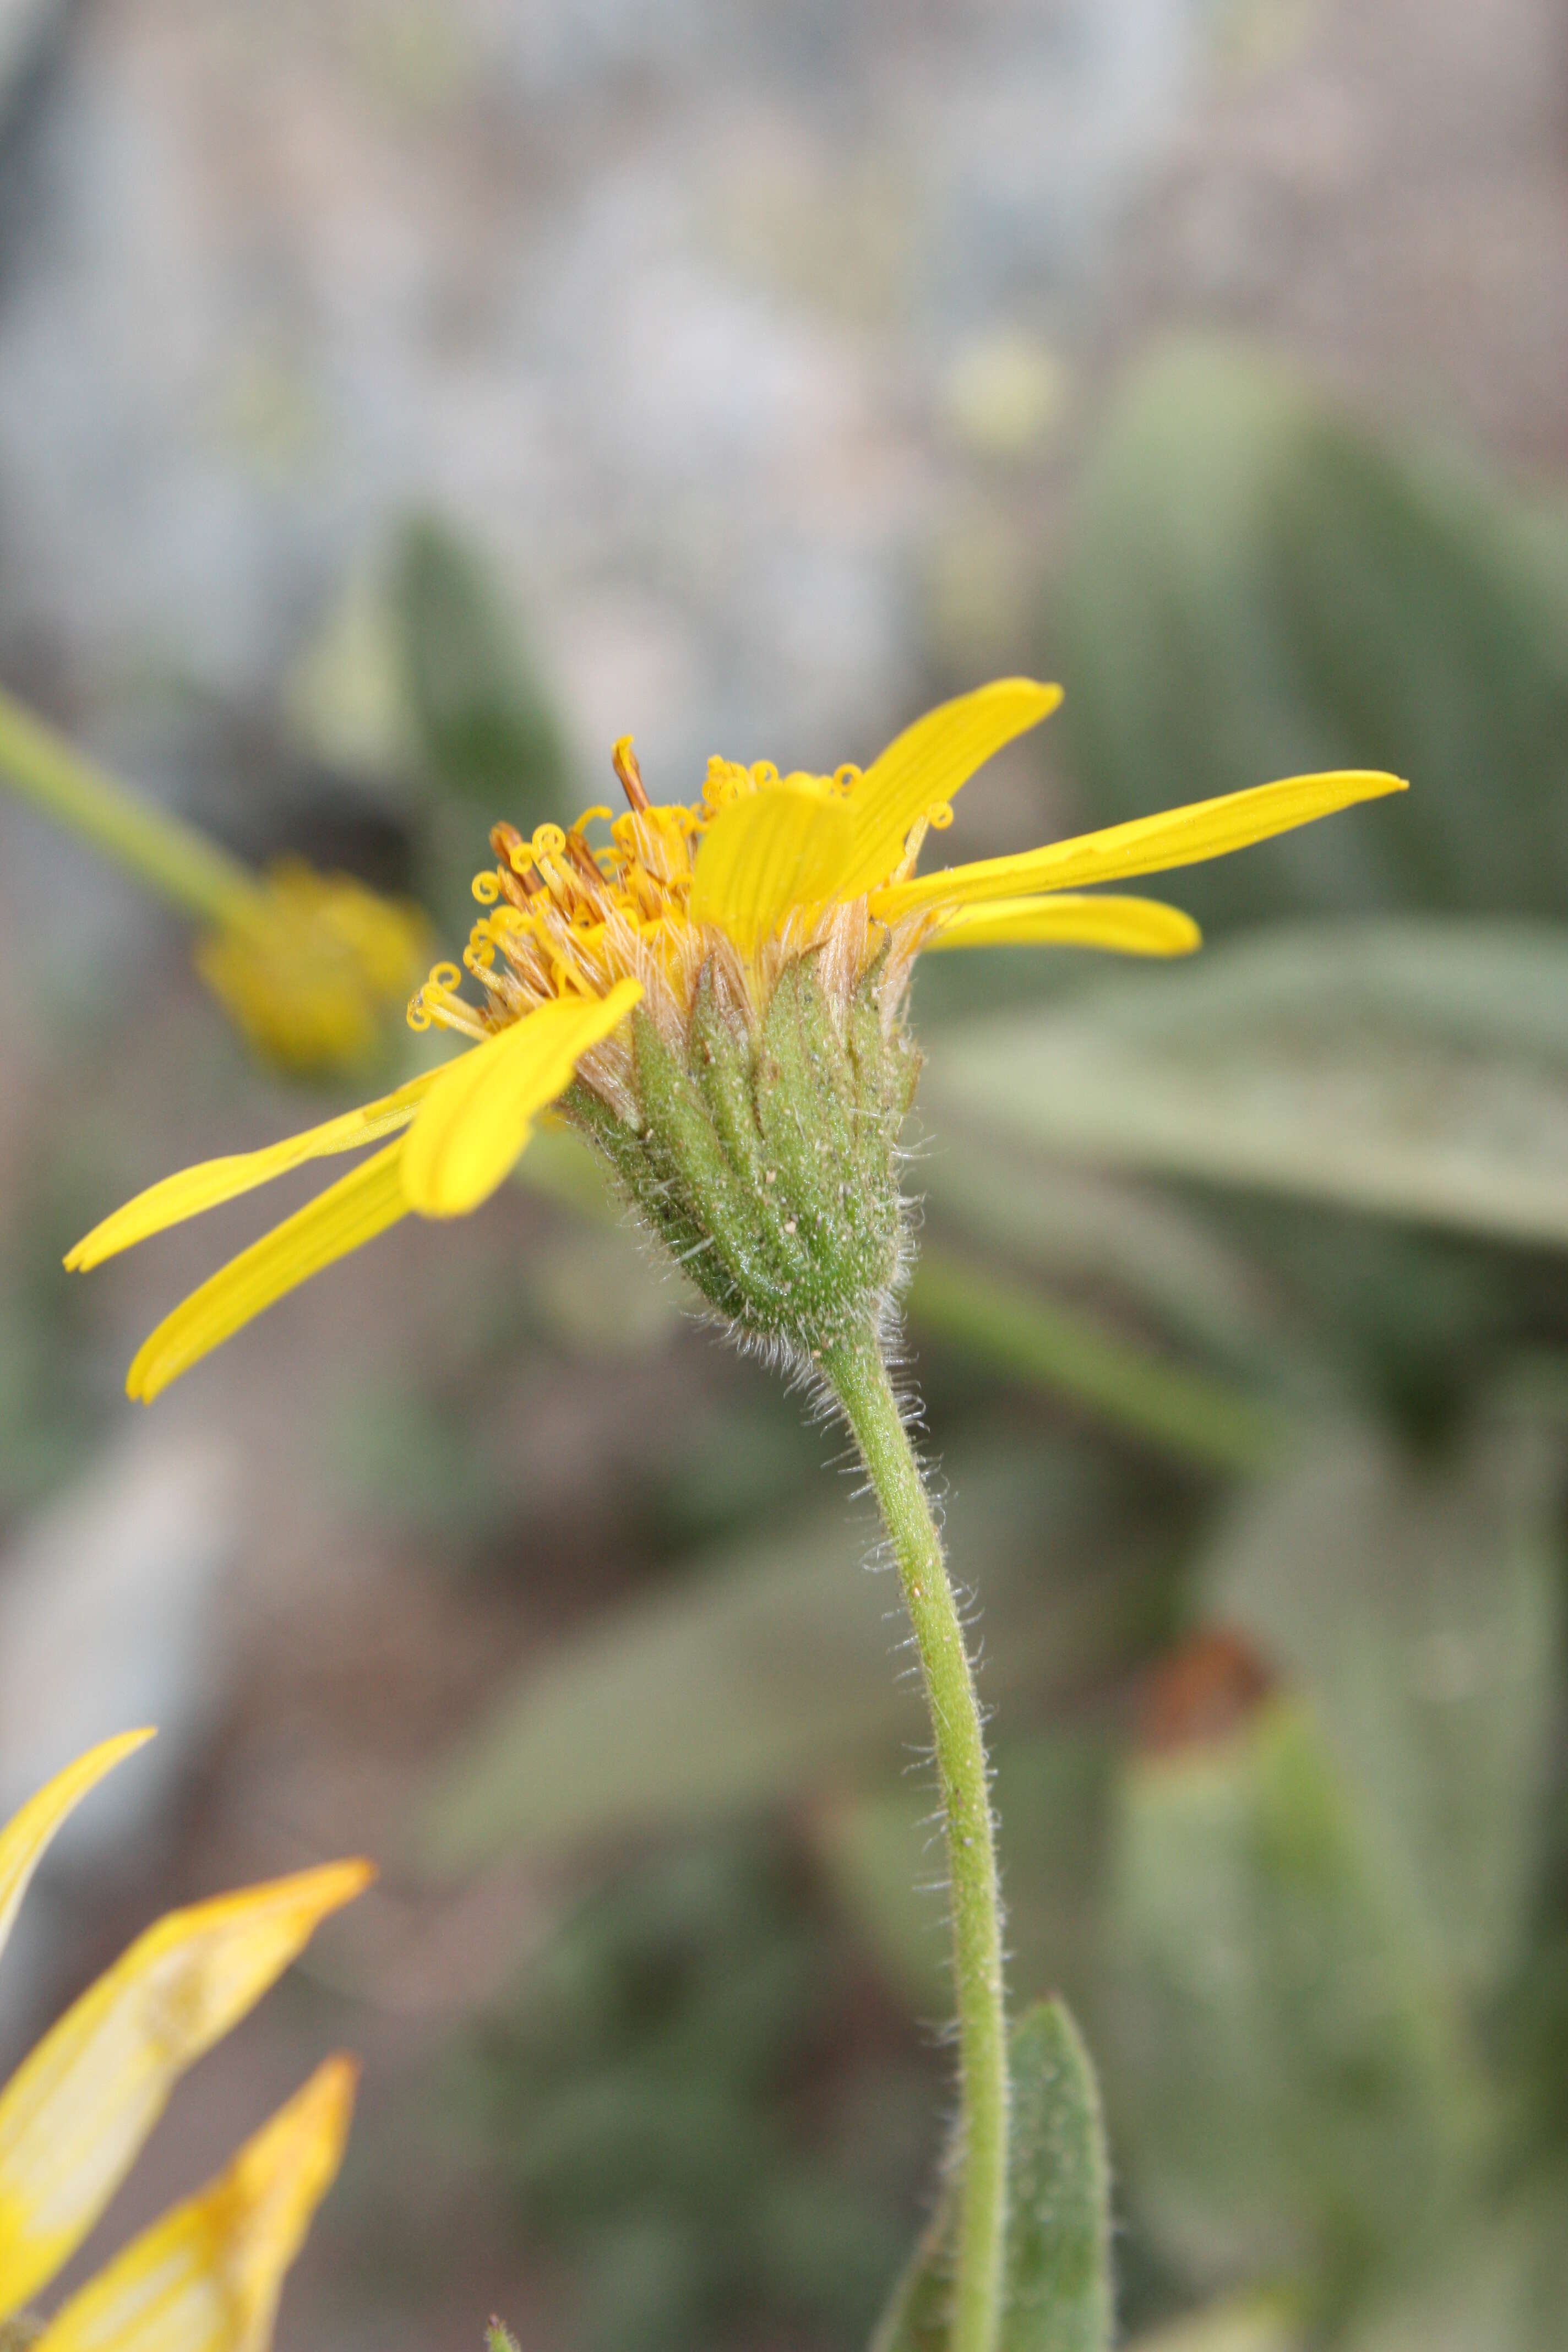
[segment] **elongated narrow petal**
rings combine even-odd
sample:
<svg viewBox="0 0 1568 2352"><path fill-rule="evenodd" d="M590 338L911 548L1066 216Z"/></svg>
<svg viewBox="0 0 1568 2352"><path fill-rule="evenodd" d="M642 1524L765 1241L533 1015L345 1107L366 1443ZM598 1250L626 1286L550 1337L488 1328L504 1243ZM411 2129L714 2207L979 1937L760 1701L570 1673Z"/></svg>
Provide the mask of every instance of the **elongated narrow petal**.
<svg viewBox="0 0 1568 2352"><path fill-rule="evenodd" d="M690 904L691 920L719 926L749 955L793 908L816 904L833 894L850 857L854 833L849 806L837 796L785 782L743 796L721 812L701 840L695 866Z"/></svg>
<svg viewBox="0 0 1568 2352"><path fill-rule="evenodd" d="M1292 778L1133 821L1040 848L942 871L872 894L872 911L890 921L924 906L967 905L1117 880L1201 862L1290 830L1354 803L1408 789L1404 780L1380 772L1345 771Z"/></svg>
<svg viewBox="0 0 1568 2352"><path fill-rule="evenodd" d="M999 680L935 708L896 738L856 782L848 802L854 827L849 858L834 885L836 895L847 898L877 887L899 865L910 829L934 806L944 803L1005 744L1046 719L1061 701L1061 688L1020 678Z"/></svg>
<svg viewBox="0 0 1568 2352"><path fill-rule="evenodd" d="M205 1161L162 1180L117 1210L74 1246L64 1261L68 1270L87 1270L145 1238L270 1181L312 1158L348 1152L405 1127L441 1073L436 1070L413 1080L392 1094L276 1144L251 1152Z"/></svg>
<svg viewBox="0 0 1568 2352"><path fill-rule="evenodd" d="M643 994L639 982L626 979L605 997L547 1003L447 1066L423 1106L403 1149L402 1180L405 1202L423 1216L454 1217L476 1208L500 1185L525 1148L535 1117L565 1090L582 1056L619 1025Z"/></svg>
<svg viewBox="0 0 1568 2352"><path fill-rule="evenodd" d="M298 2095L247 2142L224 2173L144 2232L61 2308L40 2337L34 2352L268 2352L283 2277L302 2244L312 2216L337 2174L347 2137L357 2071L352 2060L341 2056L326 2062Z"/></svg>
<svg viewBox="0 0 1568 2352"><path fill-rule="evenodd" d="M49 1843L74 1808L116 1765L156 1736L151 1728L141 1728L109 1739L86 1753L59 1773L23 1806L0 1832L0 1952L4 1948L30 1881Z"/></svg>
<svg viewBox="0 0 1568 2352"><path fill-rule="evenodd" d="M169 1384L277 1300L338 1259L372 1240L408 1213L398 1164L406 1143L400 1139L370 1159L233 1260L192 1294L160 1324L138 1351L127 1377L127 1394L149 1403Z"/></svg>
<svg viewBox="0 0 1568 2352"><path fill-rule="evenodd" d="M99 2218L162 2113L175 2083L189 2065L243 2017L303 1948L321 1919L362 1891L373 1874L368 1864L353 1861L313 1870L169 1915L139 1938L38 2043L0 2095L0 2319L14 2312L58 2272Z"/></svg>
<svg viewBox="0 0 1568 2352"><path fill-rule="evenodd" d="M1004 899L972 907L957 907L942 917L924 950L995 946L1056 943L1088 947L1125 954L1167 957L1189 954L1201 945L1201 932L1189 915L1162 903L1136 898L1066 895Z"/></svg>

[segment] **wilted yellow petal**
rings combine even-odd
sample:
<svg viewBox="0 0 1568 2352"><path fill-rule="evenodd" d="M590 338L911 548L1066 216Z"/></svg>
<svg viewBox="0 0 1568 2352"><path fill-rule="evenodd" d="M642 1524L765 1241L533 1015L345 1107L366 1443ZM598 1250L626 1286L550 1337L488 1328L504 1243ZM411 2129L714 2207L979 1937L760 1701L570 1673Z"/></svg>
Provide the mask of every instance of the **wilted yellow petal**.
<svg viewBox="0 0 1568 2352"><path fill-rule="evenodd" d="M1200 929L1186 913L1158 902L1135 898L1066 895L1002 899L977 906L954 908L940 919L937 929L925 943L925 952L947 949L1051 943L1089 947L1125 954L1169 957L1193 952L1201 943Z"/></svg>
<svg viewBox="0 0 1568 2352"><path fill-rule="evenodd" d="M187 2067L244 2016L302 1948L321 1919L362 1891L373 1874L368 1864L353 1861L313 1870L169 1915L149 1930L79 2000L35 2048L0 2095L0 2318L15 2311L61 2267L103 2210Z"/></svg>
<svg viewBox="0 0 1568 2352"><path fill-rule="evenodd" d="M75 1245L64 1261L68 1270L86 1270L143 1239L269 1181L312 1158L346 1152L378 1139L408 1124L423 1098L442 1073L438 1070L422 1076L380 1099L260 1150L205 1161L160 1181L119 1209Z"/></svg>
<svg viewBox="0 0 1568 2352"><path fill-rule="evenodd" d="M361 1165L226 1265L166 1317L137 1352L127 1379L128 1396L149 1403L170 1383L277 1300L334 1261L372 1240L407 1213L397 1162L406 1144L400 1139Z"/></svg>
<svg viewBox="0 0 1568 2352"><path fill-rule="evenodd" d="M794 907L815 905L833 894L852 851L853 827L848 803L827 791L786 781L742 796L720 812L703 836L696 859L689 908L692 921L719 926L749 955Z"/></svg>
<svg viewBox="0 0 1568 2352"><path fill-rule="evenodd" d="M122 1759L156 1736L150 1727L121 1734L95 1747L60 1772L22 1807L0 1832L0 1950L4 1949L19 1907L37 1867L54 1835L83 1797Z"/></svg>
<svg viewBox="0 0 1568 2352"><path fill-rule="evenodd" d="M486 1200L506 1178L528 1141L533 1118L566 1089L581 1057L621 1024L644 992L638 982L625 979L605 997L558 1001L542 1005L447 1066L423 1106L402 1149L402 1184L405 1203L426 1217L449 1217L468 1213Z"/></svg>
<svg viewBox="0 0 1568 2352"><path fill-rule="evenodd" d="M336 2177L346 2141L357 2071L352 2061L340 2056L325 2063L298 2095L247 2142L223 2174L143 2233L61 2308L40 2337L34 2352L268 2352L282 2278L300 2250L317 2206Z"/></svg>
<svg viewBox="0 0 1568 2352"><path fill-rule="evenodd" d="M1355 803L1407 789L1405 780L1379 772L1347 771L1292 778L1140 819L1026 852L936 872L872 895L873 911L889 921L926 905L965 905L1115 880L1173 868L1224 855Z"/></svg>
<svg viewBox="0 0 1568 2352"><path fill-rule="evenodd" d="M854 785L848 802L854 830L849 856L834 886L835 895L850 898L884 882L900 862L910 829L934 806L944 803L1005 744L1049 716L1062 699L1060 687L1008 677L939 706L895 738Z"/></svg>

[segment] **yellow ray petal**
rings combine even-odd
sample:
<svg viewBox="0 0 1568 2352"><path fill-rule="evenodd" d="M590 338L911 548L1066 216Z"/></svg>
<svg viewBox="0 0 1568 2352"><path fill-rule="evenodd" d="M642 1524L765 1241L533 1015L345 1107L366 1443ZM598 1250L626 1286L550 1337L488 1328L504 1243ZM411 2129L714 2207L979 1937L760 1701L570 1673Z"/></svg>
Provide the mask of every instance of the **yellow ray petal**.
<svg viewBox="0 0 1568 2352"><path fill-rule="evenodd" d="M368 1864L353 1861L312 1870L169 1915L144 1934L77 2002L30 2053L0 2095L0 2319L15 2311L59 2269L100 2216L161 2114L175 2082L189 2065L243 2017L302 1948L321 1919L362 1891L373 1874Z"/></svg>
<svg viewBox="0 0 1568 2352"><path fill-rule="evenodd" d="M1142 898L1067 895L1002 899L977 906L954 908L940 919L938 929L925 945L926 953L935 950L1046 943L1082 946L1126 954L1168 957L1190 953L1201 945L1201 932L1191 918L1180 910Z"/></svg>
<svg viewBox="0 0 1568 2352"><path fill-rule="evenodd" d="M339 2170L350 2121L357 2069L342 2056L327 2061L300 2093L244 2146L225 2172L139 2237L59 2310L38 2341L34 2352L268 2352L282 2280L303 2242L310 2220Z"/></svg>
<svg viewBox="0 0 1568 2352"><path fill-rule="evenodd" d="M638 982L625 979L605 997L548 1003L447 1066L420 1111L403 1148L402 1180L405 1203L426 1217L453 1217L478 1207L505 1179L527 1143L534 1117L565 1090L583 1055L618 1026L644 993Z"/></svg>
<svg viewBox="0 0 1568 2352"><path fill-rule="evenodd" d="M721 811L704 834L696 859L689 908L692 920L721 927L749 955L794 907L814 905L832 895L852 853L853 827L849 804L833 794L786 781L744 795Z"/></svg>
<svg viewBox="0 0 1568 2352"><path fill-rule="evenodd" d="M127 1395L149 1403L170 1383L280 1297L339 1258L369 1242L408 1213L397 1163L406 1145L400 1139L361 1165L226 1265L167 1316L140 1349L128 1374Z"/></svg>
<svg viewBox="0 0 1568 2352"><path fill-rule="evenodd" d="M890 921L924 906L968 904L1089 885L1170 869L1217 856L1313 821L1353 803L1408 789L1404 780L1380 772L1347 771L1296 777L1169 811L1030 851L937 872L872 895L873 912Z"/></svg>
<svg viewBox="0 0 1568 2352"><path fill-rule="evenodd" d="M112 1738L89 1750L59 1773L25 1804L0 1832L0 1951L5 1946L34 1872L56 1832L84 1796L121 1760L156 1736L151 1728L141 1728Z"/></svg>
<svg viewBox="0 0 1568 2352"><path fill-rule="evenodd" d="M1061 701L1061 688L1020 678L1006 678L937 707L896 738L856 782L848 802L854 830L849 859L834 884L835 895L849 898L884 882L900 861L909 830L934 805L943 803L1005 744L1047 717Z"/></svg>
<svg viewBox="0 0 1568 2352"><path fill-rule="evenodd" d="M68 1270L87 1270L143 1239L269 1181L312 1158L347 1152L405 1127L441 1072L437 1070L422 1076L384 1097L293 1137L254 1152L216 1159L180 1171L153 1185L111 1214L75 1245L63 1262Z"/></svg>

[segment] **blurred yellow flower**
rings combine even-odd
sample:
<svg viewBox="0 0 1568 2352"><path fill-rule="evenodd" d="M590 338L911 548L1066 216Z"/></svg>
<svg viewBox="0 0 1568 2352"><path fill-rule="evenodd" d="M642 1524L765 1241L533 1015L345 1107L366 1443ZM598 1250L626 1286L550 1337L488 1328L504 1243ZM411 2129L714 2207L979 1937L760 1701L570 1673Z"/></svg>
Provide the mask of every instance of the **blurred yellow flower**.
<svg viewBox="0 0 1568 2352"><path fill-rule="evenodd" d="M362 1891L372 1873L363 1862L319 1868L170 1914L142 1936L42 2039L0 2093L0 2334L63 2267L105 2210L185 2070L243 2017L301 1950L321 1919ZM282 2279L340 2163L353 2106L355 2065L342 2055L326 2062L299 2094L246 2144L224 2173L136 2239L64 2304L33 2339L34 2352L267 2352ZM98 1746L48 1783L0 1832L0 1949L40 1859L67 1816L106 1773L153 1735L138 1730Z"/></svg>
<svg viewBox="0 0 1568 2352"><path fill-rule="evenodd" d="M628 1185L721 1309L741 1320L698 1217L689 1237L657 1208L659 1118L688 1116L676 1102L698 1034L758 1037L784 977L807 971L854 1065L878 1060L876 1108L847 1106L890 1146L919 1059L905 1052L901 1096L890 1070L911 964L921 951L1051 942L1158 957L1187 953L1200 942L1196 926L1181 911L1139 897L1094 895L1087 887L1202 861L1405 786L1394 776L1359 770L1294 778L1024 852L916 876L926 834L951 822L951 797L995 751L1055 709L1058 688L1006 678L939 707L899 736L868 768L819 776L712 760L697 803L650 806L626 738L614 754L629 811L588 810L570 832L546 824L529 841L503 824L490 836L499 862L473 883L482 908L462 961L481 992L477 1004L460 997L458 965L437 965L408 1009L412 1024L457 1030L470 1050L379 1100L266 1150L201 1164L156 1184L93 1229L65 1261L78 1270L311 1159L397 1137L204 1285L156 1329L132 1362L128 1392L146 1401L287 1291L410 1213L443 1218L474 1210L507 1178L542 1112L560 1103L625 1175L630 1156L653 1139L646 1176ZM716 1202L745 1159L749 1141L709 1086L711 1153L696 1128L665 1139L684 1167L727 1154L706 1195ZM788 1268L805 1244L774 1190L759 1197L777 1300L796 1287ZM821 1040L805 1045L805 1063L822 1066ZM787 1348L796 1335L783 1323L767 1334ZM588 826L607 824L608 839L590 846ZM751 1224L728 1256L752 1253Z"/></svg>
<svg viewBox="0 0 1568 2352"><path fill-rule="evenodd" d="M200 972L258 1055L292 1072L308 1076L363 1067L375 1054L428 955L428 925L422 910L409 900L384 898L350 877L320 875L300 860L282 862L261 879L196 829L132 793L0 689L0 778L204 926L195 957Z"/></svg>
<svg viewBox="0 0 1568 2352"><path fill-rule="evenodd" d="M364 1066L384 1041L391 1015L401 1009L428 953L429 929L422 909L409 901L385 899L348 876L322 876L300 860L279 863L236 904L228 919L200 939L195 952L196 968L258 1056L304 1076Z"/></svg>

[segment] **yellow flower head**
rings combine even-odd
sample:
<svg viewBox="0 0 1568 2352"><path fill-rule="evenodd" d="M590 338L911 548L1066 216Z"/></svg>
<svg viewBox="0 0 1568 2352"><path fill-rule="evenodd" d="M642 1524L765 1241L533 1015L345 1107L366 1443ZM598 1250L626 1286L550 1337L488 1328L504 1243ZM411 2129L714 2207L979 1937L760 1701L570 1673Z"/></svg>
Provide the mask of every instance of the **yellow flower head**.
<svg viewBox="0 0 1568 2352"><path fill-rule="evenodd" d="M235 898L231 916L198 941L196 968L258 1056L302 1076L362 1068L384 1043L388 1019L402 1005L428 952L428 927L422 911L410 902L384 898L350 877L321 875L301 860L279 862L258 887Z"/></svg>
<svg viewBox="0 0 1568 2352"><path fill-rule="evenodd" d="M1202 861L1405 785L1394 776L1358 770L1291 779L1018 854L916 875L927 835L950 822L952 795L1002 746L1047 716L1061 698L1057 687L1006 678L939 707L898 737L868 768L818 776L714 761L695 804L650 805L626 738L614 756L629 809L590 809L571 831L546 824L528 841L504 824L491 835L499 863L474 881L482 908L462 960L479 992L466 999L458 965L437 965L409 1006L412 1024L458 1031L468 1050L389 1096L267 1150L206 1163L157 1183L90 1233L66 1261L79 1269L312 1158L396 1138L200 1288L153 1333L132 1363L128 1390L146 1401L277 1297L409 1213L445 1218L479 1207L517 1163L540 1113L553 1106L602 1150L636 1206L731 1324L797 1360L810 1360L856 1316L884 1314L899 1273L903 1226L892 1156L919 1064L901 1021L911 965L921 951L1046 941L1155 956L1190 952L1200 935L1184 913L1141 898L1099 895L1089 887Z"/></svg>
<svg viewBox="0 0 1568 2352"><path fill-rule="evenodd" d="M103 2213L187 2067L244 2016L302 1948L321 1919L362 1891L372 1872L353 1861L310 1871L169 1915L152 1927L66 2012L0 2091L0 2334L64 2266ZM340 2164L352 2109L356 2068L346 2057L332 2058L241 2149L225 2172L139 2237L67 2301L31 2340L36 2352L268 2352L281 2282ZM142 1730L103 1743L57 1776L0 1832L0 1949L44 1851L77 1803L117 1764L153 1736Z"/></svg>

